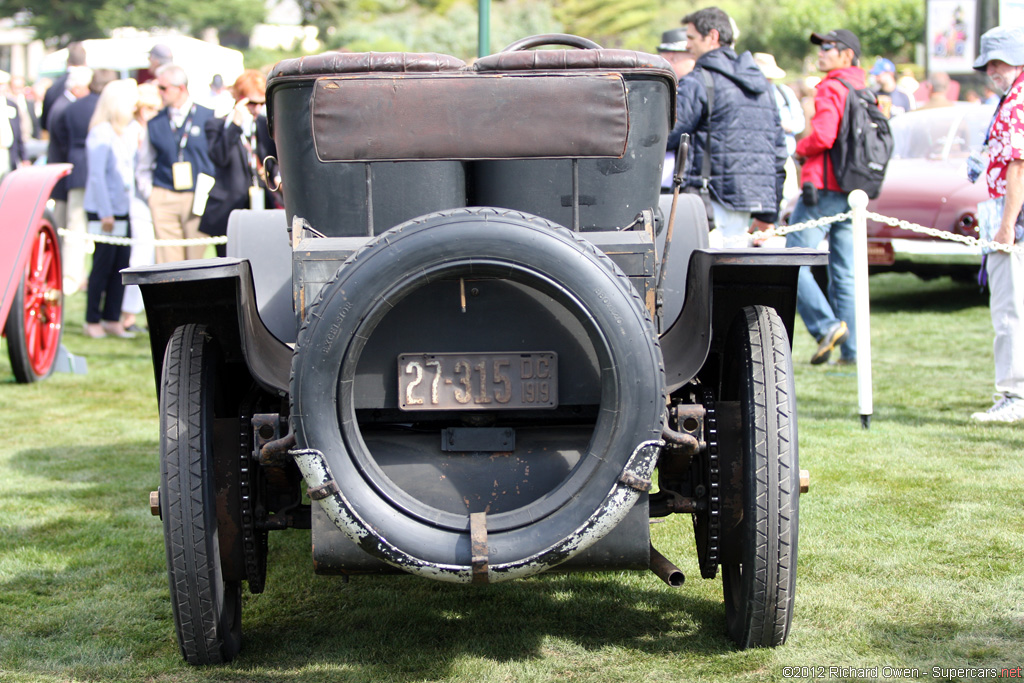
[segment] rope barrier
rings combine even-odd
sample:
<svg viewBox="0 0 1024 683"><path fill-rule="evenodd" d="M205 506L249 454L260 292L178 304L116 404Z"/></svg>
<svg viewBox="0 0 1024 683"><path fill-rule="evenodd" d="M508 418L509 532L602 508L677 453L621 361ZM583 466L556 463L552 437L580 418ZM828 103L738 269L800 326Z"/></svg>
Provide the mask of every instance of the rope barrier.
<svg viewBox="0 0 1024 683"><path fill-rule="evenodd" d="M227 236L221 236L201 238L175 239L137 239L125 237L118 237L71 231L61 227L57 233L65 239L88 241L119 246L131 246L135 244L143 244L159 246L189 246L226 244Z"/></svg>

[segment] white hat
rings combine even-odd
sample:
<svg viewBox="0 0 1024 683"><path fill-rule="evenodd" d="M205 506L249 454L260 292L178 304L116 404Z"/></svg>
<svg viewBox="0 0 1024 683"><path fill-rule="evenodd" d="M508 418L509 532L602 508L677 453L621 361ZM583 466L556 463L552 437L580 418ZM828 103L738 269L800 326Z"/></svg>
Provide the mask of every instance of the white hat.
<svg viewBox="0 0 1024 683"><path fill-rule="evenodd" d="M767 79L772 80L779 80L786 77L786 72L778 66L773 55L766 53L754 53L753 58L755 62Z"/></svg>

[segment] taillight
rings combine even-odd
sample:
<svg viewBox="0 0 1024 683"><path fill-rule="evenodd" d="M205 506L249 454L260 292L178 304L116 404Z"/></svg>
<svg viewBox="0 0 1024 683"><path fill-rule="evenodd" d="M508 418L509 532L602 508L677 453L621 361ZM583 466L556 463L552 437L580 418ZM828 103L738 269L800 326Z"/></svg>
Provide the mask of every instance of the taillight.
<svg viewBox="0 0 1024 683"><path fill-rule="evenodd" d="M978 236L978 223L976 215L972 213L966 213L960 217L955 226L955 232L965 236L977 238Z"/></svg>

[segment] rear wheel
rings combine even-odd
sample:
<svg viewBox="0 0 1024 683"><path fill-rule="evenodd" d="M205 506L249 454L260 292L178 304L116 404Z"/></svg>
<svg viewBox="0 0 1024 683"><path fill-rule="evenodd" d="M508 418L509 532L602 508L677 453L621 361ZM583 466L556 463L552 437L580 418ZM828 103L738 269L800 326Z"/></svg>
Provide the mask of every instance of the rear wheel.
<svg viewBox="0 0 1024 683"><path fill-rule="evenodd" d="M795 592L797 546L799 479L796 415L791 353L785 328L774 309L758 306L745 308L730 329L722 378L722 401L738 401L742 431L740 436L743 479L743 519L737 531L740 535L738 562L721 564L728 633L741 648L778 646L784 642L790 629Z"/></svg>
<svg viewBox="0 0 1024 683"><path fill-rule="evenodd" d="M241 580L226 581L222 567L218 534L217 492L213 451L214 408L217 397L217 348L202 326L190 324L177 328L167 346L161 383L160 417L161 423L161 504L171 598L178 641L182 655L190 664L201 665L228 662L239 652L241 640Z"/></svg>
<svg viewBox="0 0 1024 683"><path fill-rule="evenodd" d="M15 294L4 330L13 374L19 383L31 383L44 379L53 372L62 335L63 310L62 274L58 236L50 220L44 217L40 222L22 280Z"/></svg>

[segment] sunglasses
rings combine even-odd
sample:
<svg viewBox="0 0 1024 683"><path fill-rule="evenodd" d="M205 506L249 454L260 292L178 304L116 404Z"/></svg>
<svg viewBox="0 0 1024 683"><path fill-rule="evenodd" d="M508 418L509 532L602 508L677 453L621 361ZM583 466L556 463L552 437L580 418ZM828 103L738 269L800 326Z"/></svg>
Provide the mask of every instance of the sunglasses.
<svg viewBox="0 0 1024 683"><path fill-rule="evenodd" d="M819 51L822 52L827 52L831 50L837 50L837 51L842 49L840 45L836 43L821 43Z"/></svg>

